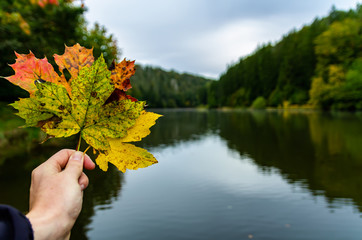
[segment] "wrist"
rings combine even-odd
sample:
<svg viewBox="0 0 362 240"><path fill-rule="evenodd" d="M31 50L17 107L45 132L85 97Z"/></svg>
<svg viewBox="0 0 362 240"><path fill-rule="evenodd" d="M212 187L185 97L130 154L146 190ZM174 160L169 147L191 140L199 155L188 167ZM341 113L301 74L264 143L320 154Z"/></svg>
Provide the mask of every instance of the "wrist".
<svg viewBox="0 0 362 240"><path fill-rule="evenodd" d="M54 239L58 240L69 239L70 233L70 229L62 223L65 223L59 217L55 216L50 216L43 213L45 212L30 211L26 216L29 220L32 226L34 235L34 240Z"/></svg>

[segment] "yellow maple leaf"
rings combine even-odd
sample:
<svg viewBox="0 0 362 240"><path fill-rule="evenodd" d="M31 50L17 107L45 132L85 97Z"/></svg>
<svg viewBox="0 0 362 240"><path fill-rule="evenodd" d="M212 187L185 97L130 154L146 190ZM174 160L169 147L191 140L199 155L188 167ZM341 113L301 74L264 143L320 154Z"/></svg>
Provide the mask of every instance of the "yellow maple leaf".
<svg viewBox="0 0 362 240"><path fill-rule="evenodd" d="M140 115L136 120L136 122L127 132L127 136L120 138L108 138L110 146L110 150L105 153L100 153L96 161L99 166L103 171L107 171L109 162L116 166L120 171L124 172L128 169L135 170L139 168L143 168L149 166L158 162L151 153L147 152L146 150L127 143L125 142L130 142L139 141L143 138L150 134L150 129L155 123L155 122L161 115L154 113L150 112L142 111Z"/></svg>
<svg viewBox="0 0 362 240"><path fill-rule="evenodd" d="M161 115L151 112L142 111L140 115L136 120L136 122L127 132L127 136L117 139L113 139L112 141L128 142L132 142L139 141L150 134L150 127L152 127L155 123L155 122Z"/></svg>
<svg viewBox="0 0 362 240"><path fill-rule="evenodd" d="M107 171L108 167L108 162L109 162L116 166L120 171L125 172L127 168L133 170L140 168L144 168L149 166L158 162L151 153L146 150L142 148L137 147L131 144L117 142L113 141L115 142L110 142L111 146L111 151L107 154L100 154L96 160L96 162L102 171Z"/></svg>

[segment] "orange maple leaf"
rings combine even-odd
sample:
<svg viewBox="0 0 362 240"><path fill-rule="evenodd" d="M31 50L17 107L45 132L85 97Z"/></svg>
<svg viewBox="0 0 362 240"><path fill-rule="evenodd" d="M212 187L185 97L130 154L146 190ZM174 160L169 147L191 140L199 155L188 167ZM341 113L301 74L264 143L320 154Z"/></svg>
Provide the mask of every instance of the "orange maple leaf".
<svg viewBox="0 0 362 240"><path fill-rule="evenodd" d="M109 102L122 100L129 99L134 102L139 100L125 93L128 90L132 87L130 83L130 78L134 75L136 70L135 67L134 61L130 61L125 59L120 62L120 63L116 64L114 59L109 69L111 72L111 79L115 86L115 90L109 98L106 103L110 103Z"/></svg>
<svg viewBox="0 0 362 240"><path fill-rule="evenodd" d="M63 74L64 68L68 70L71 76L70 83L72 79L73 79L77 77L79 72L82 67L86 66L90 66L92 65L94 61L93 52L93 48L89 49L83 47L78 43L71 47L67 47L66 45L65 51L63 55L60 55L54 54L54 59L56 63L59 67L59 70L62 74L61 78L65 79L64 72Z"/></svg>
<svg viewBox="0 0 362 240"><path fill-rule="evenodd" d="M30 54L19 54L15 52L17 58L15 63L10 65L15 71L15 75L10 76L5 78L7 80L29 92L30 95L33 95L37 89L37 88L34 82L38 80L42 81L46 81L62 85L66 88L69 93L71 92L70 86L66 80L62 78L55 72L53 67L48 61L46 57L42 59L36 58L34 54L30 50Z"/></svg>
<svg viewBox="0 0 362 240"><path fill-rule="evenodd" d="M123 61L117 64L113 60L111 67L110 65L111 75L111 79L115 85L116 88L121 90L126 91L132 87L130 83L130 78L134 75L136 70L135 67L134 61L130 61L125 59Z"/></svg>

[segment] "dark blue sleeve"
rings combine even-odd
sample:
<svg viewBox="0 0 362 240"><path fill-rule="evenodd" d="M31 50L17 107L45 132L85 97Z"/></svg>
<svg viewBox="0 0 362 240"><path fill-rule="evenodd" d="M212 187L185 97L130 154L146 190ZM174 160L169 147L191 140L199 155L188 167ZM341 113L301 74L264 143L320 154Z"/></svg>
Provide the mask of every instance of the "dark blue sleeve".
<svg viewBox="0 0 362 240"><path fill-rule="evenodd" d="M6 205L0 205L0 240L33 240L33 232L30 221L24 216L21 212L14 208Z"/></svg>

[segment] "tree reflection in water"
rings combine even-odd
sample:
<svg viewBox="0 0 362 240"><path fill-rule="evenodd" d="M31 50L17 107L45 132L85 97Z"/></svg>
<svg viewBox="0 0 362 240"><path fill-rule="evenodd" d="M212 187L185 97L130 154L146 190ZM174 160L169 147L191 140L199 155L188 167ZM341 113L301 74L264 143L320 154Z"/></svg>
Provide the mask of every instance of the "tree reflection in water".
<svg viewBox="0 0 362 240"><path fill-rule="evenodd" d="M220 136L226 140L229 148L237 150L241 155L248 154L263 171L268 171L272 168L277 168L281 175L291 183L300 183L313 194L323 194L333 207L335 203L346 200L351 199L361 212L362 209L362 179L360 175L362 171L362 152L360 147L362 132L362 120L359 115L348 113L334 114L330 113L290 111L276 111L272 112L262 111L243 111L245 112L219 113L224 116L219 118L220 128Z"/></svg>
<svg viewBox="0 0 362 240"><path fill-rule="evenodd" d="M362 212L362 180L360 176L362 169L362 153L360 147L362 132L362 118L359 114L345 113L323 113L312 111L258 111L236 110L224 111L170 110L154 110L164 115L151 130L151 134L137 145L146 148L153 148L165 146L175 146L181 142L186 142L198 139L208 134L218 135L227 142L228 148L235 150L242 156L247 156L265 173L277 170L289 183L300 185L315 195L323 195L330 203L330 207L334 207L344 201L348 204L352 203ZM10 204L25 212L28 207L28 190L30 183L30 174L32 169L61 148L73 148L73 141L51 141L44 145L31 144L28 139L25 145L20 139L17 143L16 151L8 145L2 145L0 159L0 183L2 191L0 198L0 202ZM99 169L86 173L90 178L90 185L85 192L83 210L72 232L72 239L87 239L86 235L89 225L96 211L110 207L112 202L119 198L124 180L124 175L112 166L106 174ZM28 132L24 136L33 135Z"/></svg>

